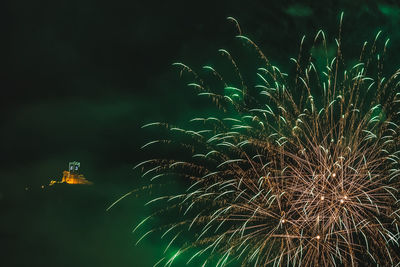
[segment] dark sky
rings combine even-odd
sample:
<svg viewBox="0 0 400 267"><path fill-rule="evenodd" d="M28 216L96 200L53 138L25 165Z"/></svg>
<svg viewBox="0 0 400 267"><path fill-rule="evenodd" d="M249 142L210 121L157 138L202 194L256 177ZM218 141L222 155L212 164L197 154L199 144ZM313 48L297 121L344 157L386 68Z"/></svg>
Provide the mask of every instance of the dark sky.
<svg viewBox="0 0 400 267"><path fill-rule="evenodd" d="M228 46L234 41L235 29L225 18L231 15L239 20L245 33L258 43L275 64L286 67L290 57L295 57L302 34L313 36L319 28L324 28L331 40L338 29L338 19L341 11L345 11L344 37L352 57L354 48L359 48L364 40L371 40L379 29L392 39L387 64L394 66L399 62L398 52L400 41L400 8L395 1L288 1L131 1L71 0L47 1L15 0L6 2L2 18L3 66L0 105L1 118L0 189L0 244L5 245L0 254L0 266L151 266L160 255L157 244L146 243L138 247L134 246L136 238L129 233L144 215L143 202L140 197L129 198L108 213L104 209L116 199L139 185L139 174L131 169L135 164L150 157L147 152L142 152L139 147L150 139L139 126L152 121L169 121L177 124L190 118L201 106L180 80L177 71L170 64L176 61L182 61L196 68L215 59L219 48ZM81 170L95 185L91 187L65 186L40 189L52 178L60 178L69 161L81 161Z"/></svg>

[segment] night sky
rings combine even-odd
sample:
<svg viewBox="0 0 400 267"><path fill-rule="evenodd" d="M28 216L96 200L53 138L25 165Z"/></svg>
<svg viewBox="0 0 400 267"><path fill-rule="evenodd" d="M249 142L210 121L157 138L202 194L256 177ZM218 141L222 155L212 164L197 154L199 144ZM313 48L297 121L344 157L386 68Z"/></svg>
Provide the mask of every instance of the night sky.
<svg viewBox="0 0 400 267"><path fill-rule="evenodd" d="M288 1L134 1L71 0L47 1L16 0L6 1L1 22L3 50L1 59L3 64L0 104L1 119L0 188L0 266L152 266L161 255L161 247L152 239L135 248L137 237L131 234L132 229L148 212L142 207L145 196L130 196L108 212L106 208L122 195L141 185L139 172L132 170L133 166L151 156L151 151L141 151L140 147L151 139L140 126L151 121L167 121L179 125L198 112L206 112L191 90L180 80L178 71L170 65L180 60L195 68L216 61L218 48L228 48L235 40L235 27L225 19L230 15L239 20L245 34L257 43L273 63L285 69L291 57L296 57L300 40L304 34L312 38L320 27L324 29L331 41L337 35L340 12L345 11L343 37L349 58L356 57L363 41L373 39L378 30L391 39L387 60L387 68L399 67L400 31L400 5L393 1ZM94 186L75 186L63 185L41 188L52 179L60 179L69 161L81 161L81 172L90 180L94 182Z"/></svg>

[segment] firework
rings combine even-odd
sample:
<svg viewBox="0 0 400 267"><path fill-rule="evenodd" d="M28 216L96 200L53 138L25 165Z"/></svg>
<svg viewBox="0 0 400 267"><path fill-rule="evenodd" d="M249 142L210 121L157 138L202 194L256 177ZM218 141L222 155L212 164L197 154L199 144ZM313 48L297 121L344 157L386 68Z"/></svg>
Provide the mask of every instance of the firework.
<svg viewBox="0 0 400 267"><path fill-rule="evenodd" d="M193 80L187 85L197 90L200 97L207 97L222 111L222 115L191 119L189 127L185 129L162 123L151 123L142 127L164 127L172 137L153 141L143 146L144 150L157 145L181 148L179 156L148 160L137 165L153 184L164 184L174 178L187 187L177 194L155 197L148 205L158 204L161 208L137 225L135 231L164 214L174 214L172 221L143 232L137 241L157 232L161 238L169 238L165 252L179 244L180 249L160 259L155 265L170 266L180 254L186 254L186 265L225 266L229 264L240 264L244 266L394 266L399 263L400 215L399 199L400 156L399 117L400 113L399 70L387 77L383 77L383 63L388 41L380 41L379 33L371 44L363 43L357 63L348 66L343 59L341 34L343 14L340 20L339 34L335 44L336 52L335 56L329 56L325 33L318 30L310 49L305 49L305 38L301 40L299 56L291 59L296 70L290 75L273 66L255 43L244 35L236 20L231 18L240 34L236 38L263 61L254 76L257 80L256 86L249 86L234 57L225 50L218 50L229 62L238 85L226 79L215 67L204 66L201 75L183 63L175 63L182 75L191 76ZM319 64L312 53L317 47L325 53L323 65Z"/></svg>

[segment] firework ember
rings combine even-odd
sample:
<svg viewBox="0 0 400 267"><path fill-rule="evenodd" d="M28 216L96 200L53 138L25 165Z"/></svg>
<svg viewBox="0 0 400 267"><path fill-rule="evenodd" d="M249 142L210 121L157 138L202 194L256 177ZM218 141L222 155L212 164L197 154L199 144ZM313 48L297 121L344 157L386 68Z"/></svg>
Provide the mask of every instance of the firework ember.
<svg viewBox="0 0 400 267"><path fill-rule="evenodd" d="M170 222L142 232L138 238L138 242L152 234L168 239L166 252L181 243L180 248L171 255L167 253L156 265L170 266L180 254L186 255L185 263L190 266L222 266L238 264L244 266L393 266L399 263L400 215L399 195L400 159L400 97L398 71L387 77L383 76L383 63L388 41L381 40L379 33L371 42L362 44L358 62L347 66L342 51L342 15L338 34L335 44L336 54L329 56L325 32L318 31L309 49L305 48L306 39L301 40L299 56L292 60L295 69L294 74L285 74L277 67L272 65L256 44L244 35L236 20L231 18L239 33L237 40L264 62L252 78L257 80L256 86L249 85L239 68L239 64L229 52L221 49L220 53L228 60L238 85L229 80L214 67L204 66L200 74L182 63L175 63L182 75L193 77L188 87L196 89L200 97L208 97L221 111L222 115L193 118L186 130L163 123L151 123L142 127L164 127L171 134L169 138L152 141L142 147L151 150L157 146L180 147L182 154L171 157L147 160L136 167L143 169L143 176L150 179L152 184L164 184L174 179L188 187L174 195L160 195L150 201L149 205L160 205L161 209L141 222L135 232L163 214L176 214ZM316 47L325 52L323 65L317 63L313 54Z"/></svg>

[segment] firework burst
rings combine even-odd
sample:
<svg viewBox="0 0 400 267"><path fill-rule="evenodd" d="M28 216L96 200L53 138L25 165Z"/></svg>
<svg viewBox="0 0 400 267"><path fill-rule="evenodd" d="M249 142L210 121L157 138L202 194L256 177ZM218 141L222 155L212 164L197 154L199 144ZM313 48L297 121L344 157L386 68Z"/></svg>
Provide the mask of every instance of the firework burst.
<svg viewBox="0 0 400 267"><path fill-rule="evenodd" d="M295 73L288 75L273 66L255 43L243 35L238 23L232 18L227 18L236 24L239 41L254 51L263 62L255 75L258 84L249 87L233 56L225 50L218 50L229 62L240 85L235 86L213 67L204 65L202 75L182 63L175 63L183 75L190 75L193 79L188 85L198 90L200 96L208 97L224 114L218 117L192 118L188 130L162 123L151 123L142 127L163 127L173 134L168 138L149 142L143 148L155 145L180 146L183 153L189 153L191 158L152 159L141 163L136 167L143 168L143 176L150 178L152 184L163 184L172 177L189 186L177 194L157 197L147 204L159 203L161 209L142 221L134 231L165 213L177 212L172 221L140 235L138 242L151 233L159 231L162 238L170 238L166 250L177 243L181 236L191 242L181 242L180 249L171 256L166 256L155 264L169 266L181 254L187 254L187 265L203 265L224 266L235 263L244 266L394 266L399 263L400 215L399 199L400 153L399 120L400 112L399 71L385 78L383 74L383 62L388 42L380 41L379 33L371 44L363 43L358 62L348 67L343 60L341 38L342 21L341 17L335 55L330 58L324 31L318 31L309 49L305 49L304 37L301 42L299 56L293 60ZM312 53L318 47L325 52L323 65L319 64Z"/></svg>

